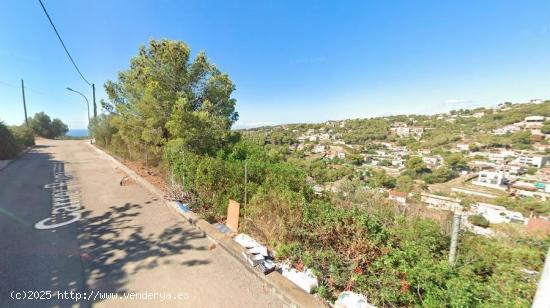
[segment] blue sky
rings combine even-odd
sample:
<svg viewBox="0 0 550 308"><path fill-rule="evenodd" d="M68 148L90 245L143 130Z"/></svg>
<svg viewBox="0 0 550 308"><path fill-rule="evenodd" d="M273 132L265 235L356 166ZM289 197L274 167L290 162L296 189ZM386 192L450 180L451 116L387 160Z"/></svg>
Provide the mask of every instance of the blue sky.
<svg viewBox="0 0 550 308"><path fill-rule="evenodd" d="M102 85L128 66L129 60L150 38L167 38L185 41L195 53L203 49L221 70L228 73L236 84L237 109L240 115L239 126L319 121L407 113L432 113L458 108L550 97L550 1L489 1L257 1L163 1L98 1L44 0L45 5L84 75L98 87L97 100L105 97ZM81 97L64 89L68 86L83 92L91 99L91 90L80 78L65 55L37 1L3 0L0 4L0 119L10 124L22 124L23 116L19 84L21 77L25 79L29 114L43 111L68 123L71 128L83 128L86 124L85 105Z"/></svg>

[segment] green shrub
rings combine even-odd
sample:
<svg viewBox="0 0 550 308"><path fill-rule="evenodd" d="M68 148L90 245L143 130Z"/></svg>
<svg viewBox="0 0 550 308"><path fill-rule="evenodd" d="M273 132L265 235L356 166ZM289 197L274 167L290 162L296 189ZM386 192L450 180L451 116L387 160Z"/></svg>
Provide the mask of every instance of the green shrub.
<svg viewBox="0 0 550 308"><path fill-rule="evenodd" d="M468 221L474 225L482 227L489 227L490 225L489 221L484 217L481 215L471 215L468 217Z"/></svg>
<svg viewBox="0 0 550 308"><path fill-rule="evenodd" d="M90 125L90 129L92 136L95 140L96 144L102 147L108 147L112 145L113 136L117 133L118 129L113 125L113 118L116 116L112 114L99 114L96 118L92 119Z"/></svg>
<svg viewBox="0 0 550 308"><path fill-rule="evenodd" d="M185 190L195 197L190 202L192 208L210 220L224 220L228 198L243 203L244 181L244 163L248 163L248 205L241 210L241 231L249 234L276 249L277 259L289 261L296 266L306 266L312 269L319 279L319 288L315 291L324 298L334 300L342 290L352 290L366 295L370 302L378 306L440 306L463 307L477 306L528 307L536 287L536 279L527 279L521 275L521 268L541 269L547 243L533 247L524 243L510 244L498 239L486 239L470 234L461 235L460 256L456 266L450 266L447 260L448 256L449 239L434 220L406 216L395 206L376 193L362 199L333 197L313 198L302 169L285 161L253 142L241 141L212 156L194 154L185 150L184 144L175 139L165 147L165 160L177 181L183 181ZM486 253L496 251L498 258Z"/></svg>
<svg viewBox="0 0 550 308"><path fill-rule="evenodd" d="M35 144L34 135L31 130L23 126L16 126L8 127L1 122L0 123L0 160L11 159L15 158L22 150L29 146L33 146Z"/></svg>
<svg viewBox="0 0 550 308"><path fill-rule="evenodd" d="M23 125L19 126L14 126L10 127L16 140L18 144L24 146L22 147L27 147L35 145L35 139L32 130Z"/></svg>
<svg viewBox="0 0 550 308"><path fill-rule="evenodd" d="M178 139L169 142L165 149L165 159L172 176L177 182L181 182L184 188L194 197L191 205L193 209L204 214L211 220L222 220L226 213L227 205L229 198L244 204L244 193L245 187L244 180L245 162L248 169L248 181L247 186L248 200L250 203L258 190L262 185L263 196L267 198L266 190L278 188L280 192L286 192L305 195L308 188L305 182L305 174L299 169L268 154L258 145L245 141L239 142L224 151L219 151L216 156L200 155L187 151L184 143Z"/></svg>
<svg viewBox="0 0 550 308"><path fill-rule="evenodd" d="M0 121L0 160L14 159L21 149L21 145L17 141L11 130L5 125Z"/></svg>
<svg viewBox="0 0 550 308"><path fill-rule="evenodd" d="M63 136L68 132L68 126L61 121L61 120L56 118L52 120L48 115L43 112L40 112L29 118L29 122L30 126L34 133L41 137L53 139L53 138Z"/></svg>

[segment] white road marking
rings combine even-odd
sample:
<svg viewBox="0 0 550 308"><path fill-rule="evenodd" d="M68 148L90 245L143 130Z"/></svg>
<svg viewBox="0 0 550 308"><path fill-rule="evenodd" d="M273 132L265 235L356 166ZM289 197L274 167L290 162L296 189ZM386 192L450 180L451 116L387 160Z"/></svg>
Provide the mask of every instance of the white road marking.
<svg viewBox="0 0 550 308"><path fill-rule="evenodd" d="M52 201L52 205L51 216L44 219L38 222L34 225L34 229L45 230L61 227L76 222L82 218L82 212L83 208L80 203L80 198L77 184L73 176L65 172L63 163L56 162L53 167L54 171L54 183L44 185L44 189L51 189Z"/></svg>

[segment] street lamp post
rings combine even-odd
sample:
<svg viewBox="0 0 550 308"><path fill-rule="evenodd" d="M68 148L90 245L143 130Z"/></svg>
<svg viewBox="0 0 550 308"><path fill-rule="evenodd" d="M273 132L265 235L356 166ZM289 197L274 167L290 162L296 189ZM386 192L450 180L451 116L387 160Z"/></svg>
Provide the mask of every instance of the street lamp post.
<svg viewBox="0 0 550 308"><path fill-rule="evenodd" d="M90 133L90 115L89 106L89 102L86 96L80 92L72 89L73 88L67 87L66 89L73 92L77 93L82 96L85 100L87 105L87 109L88 123L88 133L91 139L91 137L92 137Z"/></svg>

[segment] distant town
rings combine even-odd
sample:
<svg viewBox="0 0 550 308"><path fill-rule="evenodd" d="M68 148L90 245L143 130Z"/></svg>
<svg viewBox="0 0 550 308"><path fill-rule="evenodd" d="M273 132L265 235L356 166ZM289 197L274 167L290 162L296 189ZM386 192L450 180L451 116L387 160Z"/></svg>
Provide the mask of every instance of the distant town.
<svg viewBox="0 0 550 308"><path fill-rule="evenodd" d="M527 233L550 233L550 166L546 166L550 158L550 101L533 100L524 104L503 103L493 108L478 108L471 110L455 110L447 113L430 116L418 115L406 115L367 119L332 121L319 124L293 124L245 130L246 136L286 155L291 160L298 161L310 171L309 181L315 193L320 196L326 192L339 193L345 181L354 181L366 189L376 189L398 204L424 207L441 211L462 211L463 227L479 235L494 236L499 230L498 225L512 224L519 226ZM329 171L314 170L320 164Z"/></svg>

